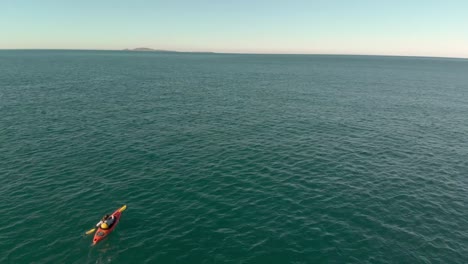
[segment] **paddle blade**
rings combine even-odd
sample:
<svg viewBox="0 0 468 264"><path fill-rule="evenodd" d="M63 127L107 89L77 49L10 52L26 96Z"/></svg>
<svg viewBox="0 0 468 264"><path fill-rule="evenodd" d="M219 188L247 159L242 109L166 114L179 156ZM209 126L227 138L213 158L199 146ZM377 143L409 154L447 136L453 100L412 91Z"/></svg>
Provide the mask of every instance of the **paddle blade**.
<svg viewBox="0 0 468 264"><path fill-rule="evenodd" d="M93 228L89 230L84 234L88 235L92 233L97 229L95 228Z"/></svg>
<svg viewBox="0 0 468 264"><path fill-rule="evenodd" d="M123 206L119 209L119 212L122 212L128 207L125 205Z"/></svg>

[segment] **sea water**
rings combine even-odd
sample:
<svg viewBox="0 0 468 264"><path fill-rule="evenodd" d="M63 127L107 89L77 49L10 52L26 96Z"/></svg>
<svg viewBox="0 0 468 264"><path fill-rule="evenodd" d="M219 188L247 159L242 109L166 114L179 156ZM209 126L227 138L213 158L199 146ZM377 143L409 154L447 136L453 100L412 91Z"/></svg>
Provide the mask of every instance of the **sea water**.
<svg viewBox="0 0 468 264"><path fill-rule="evenodd" d="M468 59L361 56L204 54L109 51L43 51L0 51L0 263L468 263L468 76ZM97 246L91 247L92 237L83 235L106 213L111 213L124 204L128 206L114 232Z"/></svg>

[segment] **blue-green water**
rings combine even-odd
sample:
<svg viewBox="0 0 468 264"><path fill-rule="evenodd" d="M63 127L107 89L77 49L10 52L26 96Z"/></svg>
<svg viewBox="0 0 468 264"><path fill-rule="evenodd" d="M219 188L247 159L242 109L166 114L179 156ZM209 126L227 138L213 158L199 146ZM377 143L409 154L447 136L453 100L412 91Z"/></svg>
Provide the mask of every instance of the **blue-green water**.
<svg viewBox="0 0 468 264"><path fill-rule="evenodd" d="M0 51L0 259L0 263L468 263L468 75L468 60L424 58L349 56L188 54L171 54L106 51ZM90 246L92 237L82 235L104 215L124 204L128 205L118 226L109 238L94 247Z"/></svg>

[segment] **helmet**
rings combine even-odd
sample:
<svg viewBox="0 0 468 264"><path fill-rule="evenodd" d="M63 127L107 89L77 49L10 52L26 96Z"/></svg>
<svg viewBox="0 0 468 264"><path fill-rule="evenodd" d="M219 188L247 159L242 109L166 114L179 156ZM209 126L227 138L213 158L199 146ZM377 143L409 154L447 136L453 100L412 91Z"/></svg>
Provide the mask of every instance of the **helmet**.
<svg viewBox="0 0 468 264"><path fill-rule="evenodd" d="M107 229L109 227L107 223L102 223L101 226L102 229Z"/></svg>

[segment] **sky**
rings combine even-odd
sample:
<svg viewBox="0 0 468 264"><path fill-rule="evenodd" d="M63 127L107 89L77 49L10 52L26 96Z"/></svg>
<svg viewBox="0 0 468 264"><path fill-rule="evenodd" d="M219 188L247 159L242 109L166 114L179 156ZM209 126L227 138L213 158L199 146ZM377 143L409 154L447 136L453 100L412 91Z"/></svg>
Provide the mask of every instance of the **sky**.
<svg viewBox="0 0 468 264"><path fill-rule="evenodd" d="M468 1L462 0L277 0L93 0L0 0L0 49L118 49L142 47L184 51L200 51L252 53L352 54L468 57Z"/></svg>

